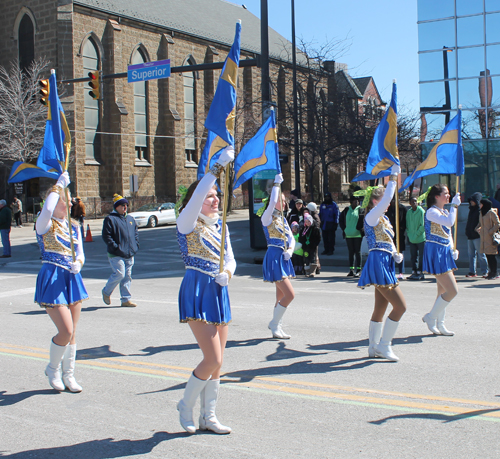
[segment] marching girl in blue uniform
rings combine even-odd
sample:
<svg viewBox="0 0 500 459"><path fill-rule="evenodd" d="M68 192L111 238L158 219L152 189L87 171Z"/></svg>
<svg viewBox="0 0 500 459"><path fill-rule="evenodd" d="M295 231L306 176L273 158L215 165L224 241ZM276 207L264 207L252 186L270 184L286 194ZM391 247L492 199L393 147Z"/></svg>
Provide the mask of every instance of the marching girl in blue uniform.
<svg viewBox="0 0 500 459"><path fill-rule="evenodd" d="M442 184L436 184L430 188L427 197L427 209L424 222L426 237L423 258L423 272L435 275L437 286L437 297L433 307L422 319L427 325L431 332L437 335L451 336L455 333L447 329L444 324L446 308L451 300L458 294L458 288L453 271L457 269L455 262L458 258L459 252L454 249L451 228L455 223L456 219L457 209L461 201L459 192L453 197L450 212L443 208L449 201L450 195L447 187Z"/></svg>
<svg viewBox="0 0 500 459"><path fill-rule="evenodd" d="M221 248L222 222L218 215L219 201L214 184L226 164L234 160L234 149L226 146L217 162L201 181L193 183L189 188L182 202L181 212L177 220L177 236L186 270L179 292L179 306L180 322L188 323L203 354L203 359L194 370L187 383L182 399L177 406L182 427L189 433L195 433L196 429L193 419L193 408L199 394L201 412L199 420L200 430L210 430L219 434L229 434L232 428L221 425L217 418L215 412L220 382L221 367L228 336L228 325L231 320L231 312L227 286L234 273L236 265L227 228L225 244L223 273L219 273Z"/></svg>
<svg viewBox="0 0 500 459"><path fill-rule="evenodd" d="M395 263L403 262L403 255L397 252L393 242L394 231L385 213L389 206L397 186L397 178L401 168L397 165L393 165L391 171L389 182L385 190L381 187L375 188L365 198L364 202L368 202L364 224L364 228L369 250L369 255L366 263L362 270L358 285L361 289L372 284L375 288L375 300L374 309L369 327L369 357L379 357L394 361L400 360L392 351L392 340L396 332L401 318L406 310L406 302L395 275ZM394 307L384 323L383 319L389 303Z"/></svg>
<svg viewBox="0 0 500 459"><path fill-rule="evenodd" d="M291 259L295 245L295 239L287 221L282 216L282 210L285 205L284 197L280 191L280 186L283 181L282 173L275 176L274 184L267 207L262 215L261 220L266 238L268 248L263 263L263 278L265 282L276 283L276 301L272 319L268 327L271 331L274 338L283 339L288 339L292 336L285 333L282 328L282 319L289 305L293 300L295 295L290 279L296 276Z"/></svg>
<svg viewBox="0 0 500 459"><path fill-rule="evenodd" d="M70 184L69 174L65 172L59 178L55 186L51 189L39 216L35 227L43 265L37 277L35 300L41 307L45 308L49 316L57 328L58 332L52 339L50 347L50 360L45 372L49 379L49 383L55 390L62 391L66 388L72 392L81 392L82 388L76 381L74 377L76 354L76 342L75 338L76 328L80 315L82 301L88 298L80 273L82 267L85 261L80 225L77 221L67 222L67 208L63 190ZM73 263L70 238L73 240L76 258Z"/></svg>

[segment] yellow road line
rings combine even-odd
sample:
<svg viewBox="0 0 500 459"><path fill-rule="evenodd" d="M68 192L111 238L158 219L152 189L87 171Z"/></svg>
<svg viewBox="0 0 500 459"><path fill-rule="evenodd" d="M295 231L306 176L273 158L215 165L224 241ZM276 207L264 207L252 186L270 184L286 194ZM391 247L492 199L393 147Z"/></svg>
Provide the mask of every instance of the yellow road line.
<svg viewBox="0 0 500 459"><path fill-rule="evenodd" d="M412 394L351 387L292 380L282 378L257 376L248 380L237 381L233 378L239 375L231 374L232 378L222 377L223 381L235 387L245 387L308 397L332 399L378 406L395 407L456 414L464 416L471 415L500 419L500 403L443 397L430 395ZM88 360L79 360L77 363L90 367L122 371L133 374L152 375L163 377L185 379L192 372L191 368L155 363L142 362L118 358L104 358ZM0 348L0 352L10 355L17 355L40 359L47 359L48 351L44 349L0 343L6 348ZM472 412L466 411L468 407L458 406L449 406L453 404L487 407L493 412L483 412L477 408ZM410 400L401 400L385 397L397 397L408 399L425 400L431 402L446 402L450 404L440 404L417 402ZM359 395L355 393L363 393L371 395ZM381 395L381 397L376 397L372 395Z"/></svg>

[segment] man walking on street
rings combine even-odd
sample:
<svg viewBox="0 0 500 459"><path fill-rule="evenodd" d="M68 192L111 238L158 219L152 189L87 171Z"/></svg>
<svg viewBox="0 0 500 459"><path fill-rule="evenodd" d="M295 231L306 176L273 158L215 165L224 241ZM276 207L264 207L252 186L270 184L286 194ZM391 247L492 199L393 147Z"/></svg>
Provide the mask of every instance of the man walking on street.
<svg viewBox="0 0 500 459"><path fill-rule="evenodd" d="M10 235L12 219L12 211L7 205L6 200L0 200L0 230L1 238L3 249L3 254L0 258L11 258L11 252Z"/></svg>
<svg viewBox="0 0 500 459"><path fill-rule="evenodd" d="M114 205L114 209L105 219L103 223L102 237L107 246L108 258L113 272L102 291L103 302L108 305L111 305L111 295L116 286L120 283L121 306L128 307L136 307L137 305L131 301L131 296L130 289L132 278L132 268L134 264L134 256L139 248L139 239L137 226L133 217L127 215L129 201L116 193L113 198Z"/></svg>
<svg viewBox="0 0 500 459"><path fill-rule="evenodd" d="M320 207L319 217L320 215L322 234L323 235L324 249L321 255L333 255L334 253L336 240L335 238L339 220L339 210L337 204L333 201L330 191L324 194L324 200Z"/></svg>
<svg viewBox="0 0 500 459"><path fill-rule="evenodd" d="M406 230L410 247L412 274L406 279L413 280L424 280L424 275L422 271L423 255L425 243L425 231L424 220L425 212L423 208L419 206L415 197L411 197L409 202L411 207L406 214ZM418 260L418 268L417 265L417 258Z"/></svg>

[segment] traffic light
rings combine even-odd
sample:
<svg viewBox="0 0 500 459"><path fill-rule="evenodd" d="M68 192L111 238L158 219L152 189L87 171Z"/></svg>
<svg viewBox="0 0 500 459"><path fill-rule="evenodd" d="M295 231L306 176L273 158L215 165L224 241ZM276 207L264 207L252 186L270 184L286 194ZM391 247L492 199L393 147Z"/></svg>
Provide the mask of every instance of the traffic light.
<svg viewBox="0 0 500 459"><path fill-rule="evenodd" d="M48 79L44 79L39 81L41 88L39 92L41 96L40 101L42 104L47 106L49 102L48 99L50 90L49 81Z"/></svg>
<svg viewBox="0 0 500 459"><path fill-rule="evenodd" d="M100 99L101 82L100 73L99 71L93 71L88 73L89 78L92 80L88 83L90 88L92 88L92 90L88 92L90 93L89 94L93 99L98 100Z"/></svg>

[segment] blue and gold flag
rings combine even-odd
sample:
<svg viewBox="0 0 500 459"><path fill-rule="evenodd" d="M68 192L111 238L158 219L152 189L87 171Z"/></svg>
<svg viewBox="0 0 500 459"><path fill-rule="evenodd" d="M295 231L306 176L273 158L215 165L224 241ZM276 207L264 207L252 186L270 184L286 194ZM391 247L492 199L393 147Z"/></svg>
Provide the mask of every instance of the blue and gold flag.
<svg viewBox="0 0 500 459"><path fill-rule="evenodd" d="M25 181L34 178L43 177L57 179L61 173L55 169L41 168L35 165L23 162L15 162L11 170L11 173L8 180L8 183L16 183Z"/></svg>
<svg viewBox="0 0 500 459"><path fill-rule="evenodd" d="M271 110L271 114L252 139L249 140L241 150L234 162L234 168L235 176L233 190L237 189L240 185L262 170L270 170L275 169L277 173L281 173L281 169L279 161L279 153L274 110Z"/></svg>
<svg viewBox="0 0 500 459"><path fill-rule="evenodd" d="M427 157L414 171L411 175L406 178L399 192L401 192L410 186L416 179L433 174L452 174L458 176L464 174L464 159L461 132L461 109L457 114L445 127L442 132L440 140L434 146Z"/></svg>
<svg viewBox="0 0 500 459"><path fill-rule="evenodd" d="M352 181L374 180L382 177L389 176L391 167L395 164L400 165L397 144L397 100L396 83L393 83L391 101L389 106L384 116L380 122L375 132L371 148L367 160L366 169L358 174Z"/></svg>
<svg viewBox="0 0 500 459"><path fill-rule="evenodd" d="M221 151L229 144L223 140L217 135L211 131L208 131L207 140L199 162L197 175L197 179L200 180L211 168L218 159L219 159Z"/></svg>
<svg viewBox="0 0 500 459"><path fill-rule="evenodd" d="M235 119L236 105L236 90L240 52L240 44L241 24L239 21L236 25L236 29L234 41L226 60L219 79L216 91L205 122L205 127L220 137L226 143L234 146Z"/></svg>
<svg viewBox="0 0 500 459"><path fill-rule="evenodd" d="M68 126L62 105L58 96L56 75L53 71L49 79L48 116L45 131L44 142L37 163L40 168L44 169L44 165L54 169L62 173L66 168L65 164L67 155L71 147L71 138Z"/></svg>
<svg viewBox="0 0 500 459"><path fill-rule="evenodd" d="M48 111L43 144L36 165L20 162L14 162L8 182L15 183L24 181L39 177L56 178L65 170L66 157L71 147L71 137L62 106L57 91L57 86L56 73L52 71L49 81Z"/></svg>

